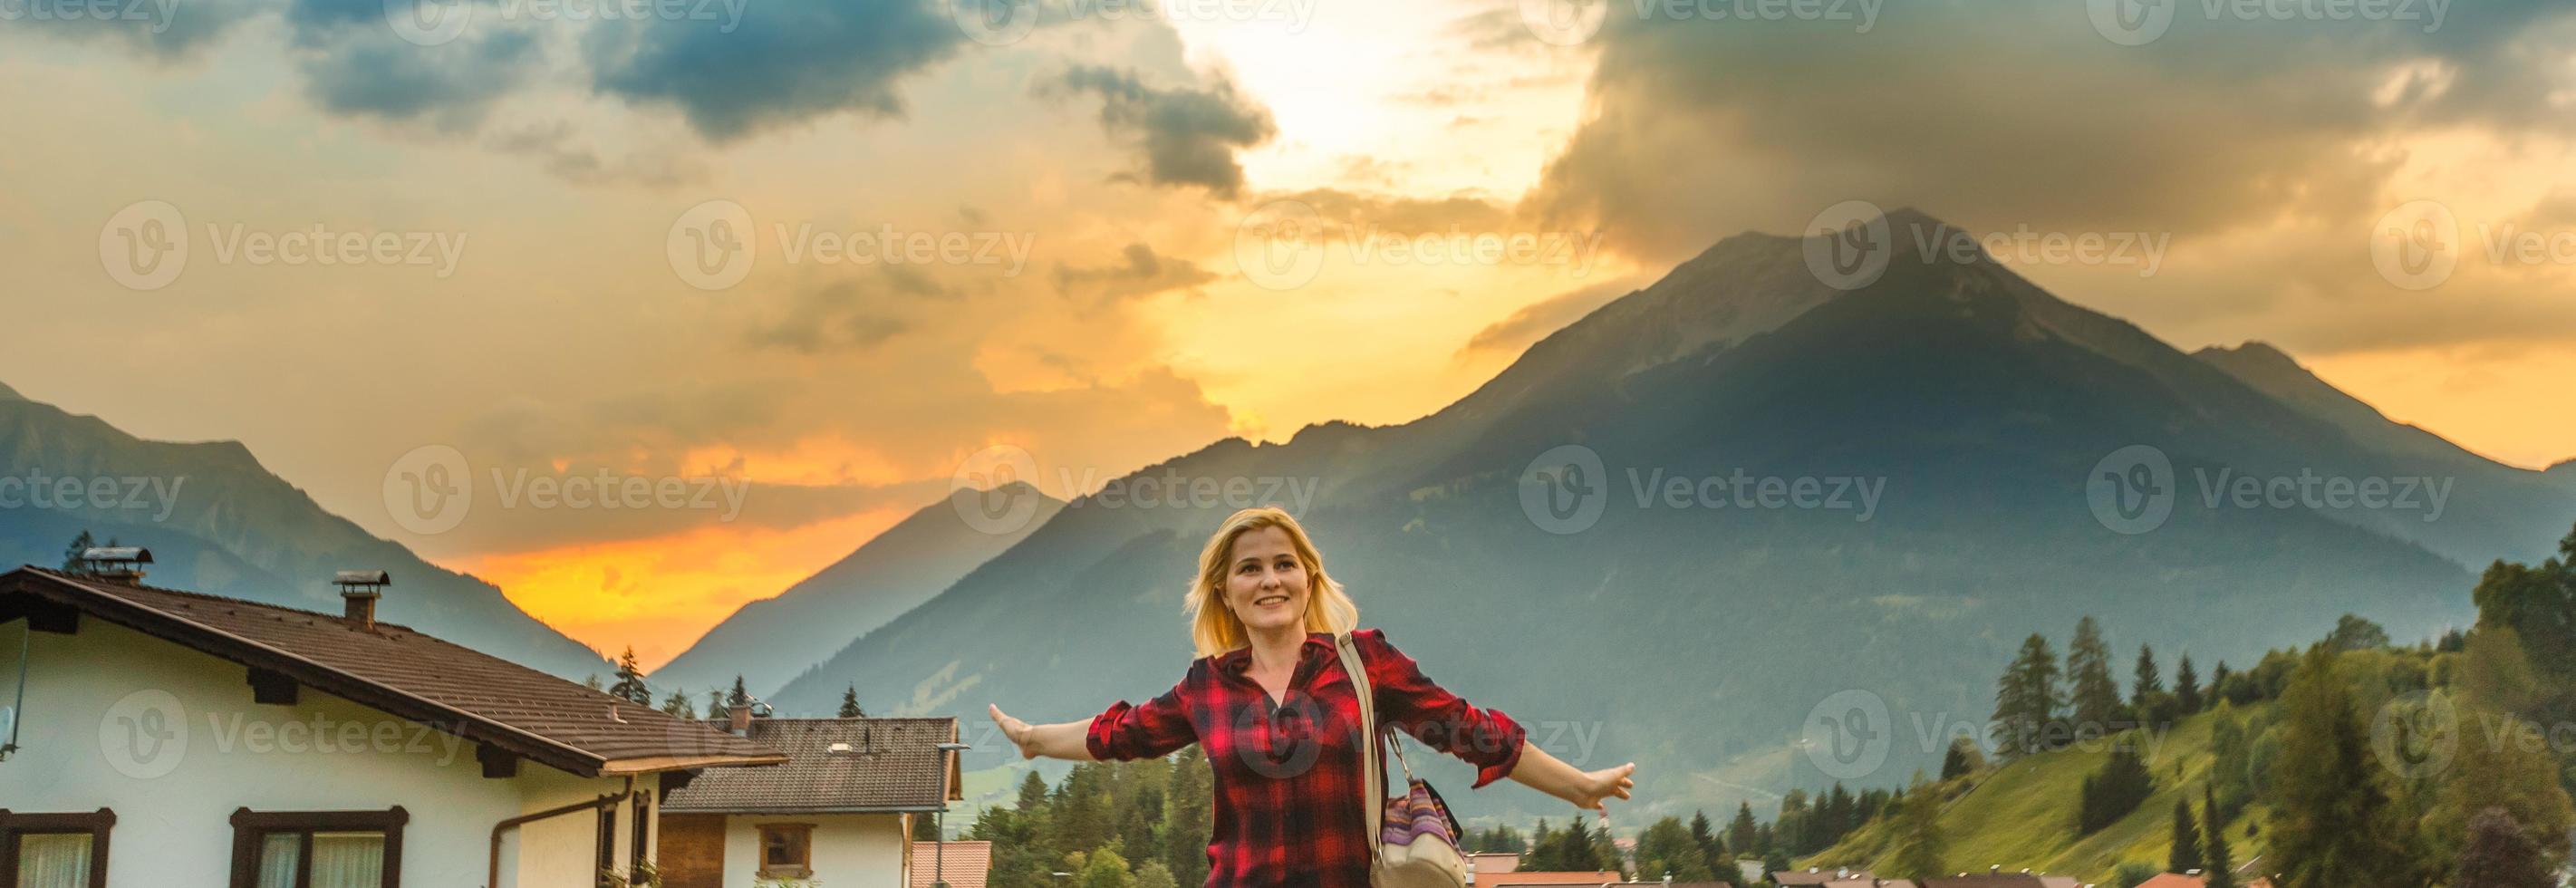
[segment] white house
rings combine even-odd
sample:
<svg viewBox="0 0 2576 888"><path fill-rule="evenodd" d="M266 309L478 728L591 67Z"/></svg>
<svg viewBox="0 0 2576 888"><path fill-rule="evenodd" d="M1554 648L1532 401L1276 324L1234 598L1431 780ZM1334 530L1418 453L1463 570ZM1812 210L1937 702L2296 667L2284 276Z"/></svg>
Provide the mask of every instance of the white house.
<svg viewBox="0 0 2576 888"><path fill-rule="evenodd" d="M962 797L957 720L950 718L761 719L744 722L743 707L735 707L747 739L784 752L788 763L776 767L712 770L667 794L662 807L660 868L665 888L749 888L759 883L816 882L828 888L907 888L913 865L911 836L916 818L932 815Z"/></svg>
<svg viewBox="0 0 2576 888"><path fill-rule="evenodd" d="M157 888L228 885L234 888L446 888L592 885L602 870L626 872L653 854L658 793L696 770L782 764L786 757L760 744L375 619L382 572L342 574L345 613L330 615L141 585L137 570L77 575L30 567L0 574L0 702L16 714L0 778L0 885L12 888Z"/></svg>

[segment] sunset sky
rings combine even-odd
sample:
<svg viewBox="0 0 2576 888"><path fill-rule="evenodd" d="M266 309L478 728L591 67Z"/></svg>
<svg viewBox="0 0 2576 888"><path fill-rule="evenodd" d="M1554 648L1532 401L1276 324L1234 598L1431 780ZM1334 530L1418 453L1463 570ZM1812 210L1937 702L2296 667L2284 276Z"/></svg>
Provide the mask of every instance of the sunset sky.
<svg viewBox="0 0 2576 888"><path fill-rule="evenodd" d="M0 356L0 383L149 438L238 440L331 511L504 588L522 607L589 644L663 662L745 600L774 595L945 492L961 460L992 443L1026 446L1057 496L1230 435L1280 441L1321 420L1402 423L1463 396L1538 338L1735 232L1799 233L1837 203L1911 206L1974 231L2141 244L2104 261L1999 256L2065 298L2135 322L2183 349L2267 340L2380 409L2504 462L2534 468L2576 456L2576 163L2576 8L2545 2L2404 5L2398 19L2304 20L2300 2L2257 16L2186 2L2141 25L2071 0L1588 2L1553 0L1050 2L1023 24L1004 0L712 0L679 4L423 0L175 0L104 22L34 0L0 16L0 115L13 122L0 166L0 238L22 327ZM543 508L511 496L527 478L602 476L738 484L739 508ZM424 533L391 514L386 474L409 453L453 446L473 468L476 506L454 527ZM1319 247L1280 254L1269 233L1319 219L1335 225ZM1539 245L1527 255L1452 249L1477 237Z"/></svg>

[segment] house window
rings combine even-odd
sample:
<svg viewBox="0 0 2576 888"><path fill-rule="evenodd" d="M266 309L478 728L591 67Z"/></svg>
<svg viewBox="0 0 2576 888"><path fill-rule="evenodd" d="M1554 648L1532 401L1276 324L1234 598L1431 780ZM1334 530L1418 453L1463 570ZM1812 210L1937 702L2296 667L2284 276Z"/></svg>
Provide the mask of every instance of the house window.
<svg viewBox="0 0 2576 888"><path fill-rule="evenodd" d="M105 888L110 832L116 817L106 808L82 814L30 814L0 810L0 888Z"/></svg>
<svg viewBox="0 0 2576 888"><path fill-rule="evenodd" d="M761 847L761 865L759 874L760 878L807 878L812 875L811 858L811 844L812 824L763 824L758 827Z"/></svg>
<svg viewBox="0 0 2576 888"><path fill-rule="evenodd" d="M402 831L409 817L400 806L384 811L298 812L256 812L240 809L231 817L235 832L231 888L398 888Z"/></svg>

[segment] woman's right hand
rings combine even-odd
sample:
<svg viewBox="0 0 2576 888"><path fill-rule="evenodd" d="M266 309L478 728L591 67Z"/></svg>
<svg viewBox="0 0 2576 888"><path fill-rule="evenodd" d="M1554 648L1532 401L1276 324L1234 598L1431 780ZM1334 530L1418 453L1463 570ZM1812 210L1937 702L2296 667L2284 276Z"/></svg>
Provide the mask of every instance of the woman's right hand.
<svg viewBox="0 0 2576 888"><path fill-rule="evenodd" d="M1039 753L1036 746L1036 730L1034 726L1002 712L997 705L987 703L989 715L1002 732L1018 749L1024 759L1035 758Z"/></svg>

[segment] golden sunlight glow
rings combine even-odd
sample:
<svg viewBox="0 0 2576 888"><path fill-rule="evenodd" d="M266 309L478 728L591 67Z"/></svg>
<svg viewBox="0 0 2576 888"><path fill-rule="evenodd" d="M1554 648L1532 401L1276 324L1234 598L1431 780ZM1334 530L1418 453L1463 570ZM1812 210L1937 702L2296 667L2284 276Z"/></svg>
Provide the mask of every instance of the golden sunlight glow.
<svg viewBox="0 0 2576 888"><path fill-rule="evenodd" d="M522 610L613 657L631 643L648 671L668 661L747 601L774 596L837 560L904 517L910 510L886 507L784 530L724 525L705 526L666 536L474 557L448 566L493 581Z"/></svg>

